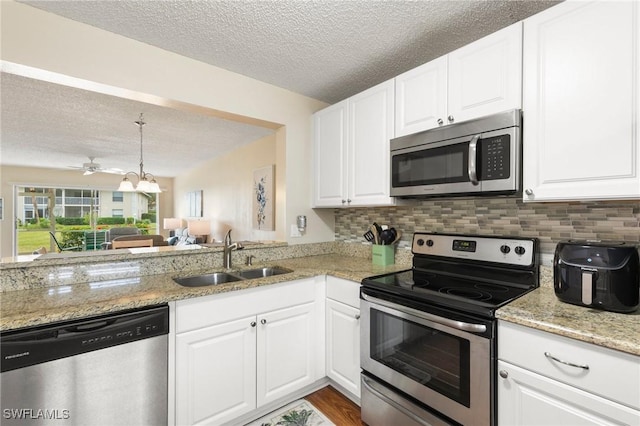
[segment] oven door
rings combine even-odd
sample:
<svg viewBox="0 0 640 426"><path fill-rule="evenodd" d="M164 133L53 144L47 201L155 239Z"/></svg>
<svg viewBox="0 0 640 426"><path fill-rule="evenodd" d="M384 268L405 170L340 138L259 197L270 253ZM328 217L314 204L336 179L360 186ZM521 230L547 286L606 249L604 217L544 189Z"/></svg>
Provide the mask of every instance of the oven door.
<svg viewBox="0 0 640 426"><path fill-rule="evenodd" d="M492 325L481 321L477 324L448 319L368 295L363 290L361 304L361 366L363 370L407 394L429 407L462 424L492 425L491 375L493 370L491 358L491 338L478 335Z"/></svg>

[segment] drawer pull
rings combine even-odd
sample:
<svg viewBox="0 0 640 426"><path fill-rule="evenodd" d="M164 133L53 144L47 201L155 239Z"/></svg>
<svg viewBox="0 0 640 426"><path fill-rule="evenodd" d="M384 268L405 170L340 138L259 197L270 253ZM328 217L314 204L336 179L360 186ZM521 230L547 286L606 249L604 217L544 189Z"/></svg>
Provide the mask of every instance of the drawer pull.
<svg viewBox="0 0 640 426"><path fill-rule="evenodd" d="M544 352L545 357L546 357L552 360L572 367L580 368L585 370L589 370L589 366L587 365L581 365L562 360L554 356L548 352Z"/></svg>

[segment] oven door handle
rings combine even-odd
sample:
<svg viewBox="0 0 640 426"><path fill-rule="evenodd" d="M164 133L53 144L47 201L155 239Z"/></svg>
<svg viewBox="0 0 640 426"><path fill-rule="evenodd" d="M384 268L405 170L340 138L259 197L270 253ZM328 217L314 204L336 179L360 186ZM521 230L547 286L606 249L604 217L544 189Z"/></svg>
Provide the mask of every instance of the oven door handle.
<svg viewBox="0 0 640 426"><path fill-rule="evenodd" d="M362 383L368 391L380 399L393 407L399 411L403 414L409 417L417 423L426 426L430 426L430 423L428 423L415 414L391 399L387 396L381 392L371 386L370 381L366 377L362 376Z"/></svg>
<svg viewBox="0 0 640 426"><path fill-rule="evenodd" d="M485 324L476 324L453 320L444 318L408 307L400 305L381 299L364 294L362 294L363 299L366 301L384 306L414 316L459 330L474 333L482 333L486 332L487 328Z"/></svg>

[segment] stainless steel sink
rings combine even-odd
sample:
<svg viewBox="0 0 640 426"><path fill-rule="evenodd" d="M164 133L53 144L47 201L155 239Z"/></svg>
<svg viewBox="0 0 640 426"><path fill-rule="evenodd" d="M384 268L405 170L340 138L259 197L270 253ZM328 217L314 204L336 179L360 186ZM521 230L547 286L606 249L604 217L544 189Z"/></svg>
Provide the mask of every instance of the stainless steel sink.
<svg viewBox="0 0 640 426"><path fill-rule="evenodd" d="M294 271L285 268L277 267L264 267L262 268L250 269L231 273L221 272L181 278L174 278L174 281L180 285L187 287L195 287L215 285L244 280L251 279L261 278L289 273Z"/></svg>
<svg viewBox="0 0 640 426"><path fill-rule="evenodd" d="M220 272L218 273L214 273L203 275L181 278L174 278L174 281L179 284L186 287L196 287L222 284L230 282L239 281L243 279L239 277L231 274Z"/></svg>
<svg viewBox="0 0 640 426"><path fill-rule="evenodd" d="M261 278L289 273L293 271L288 269L279 267L262 267L264 268L259 268L247 270L239 271L235 273L239 276L245 279L250 279Z"/></svg>

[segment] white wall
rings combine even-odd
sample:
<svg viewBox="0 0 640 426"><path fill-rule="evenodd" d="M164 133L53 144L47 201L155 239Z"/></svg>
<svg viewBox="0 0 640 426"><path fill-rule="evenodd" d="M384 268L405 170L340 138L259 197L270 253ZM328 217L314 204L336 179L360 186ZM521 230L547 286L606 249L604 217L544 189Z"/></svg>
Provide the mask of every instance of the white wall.
<svg viewBox="0 0 640 426"><path fill-rule="evenodd" d="M253 230L252 211L253 193L253 170L276 163L276 136L272 135L243 146L223 156L206 162L174 180L174 190L180 194L196 190L203 190L203 218L211 221L211 235L216 241L221 242L227 230L232 229L232 237L234 241L245 240L277 240L276 231ZM187 210L186 197L179 197L175 203L178 207L175 214L183 219ZM276 165L275 172L276 180L279 173L279 169Z"/></svg>
<svg viewBox="0 0 640 426"><path fill-rule="evenodd" d="M278 200L276 223L277 235L287 239L291 243L304 243L334 240L333 210L311 210L311 114L327 105L319 101L237 74L129 39L12 1L1 1L0 5L1 23L1 59L5 61L120 88L217 110L221 115L245 120L254 124L262 120L278 129L276 133L277 149L276 155L282 181L277 183L282 199ZM300 213L308 216L308 230L303 238L288 239L288 230Z"/></svg>

